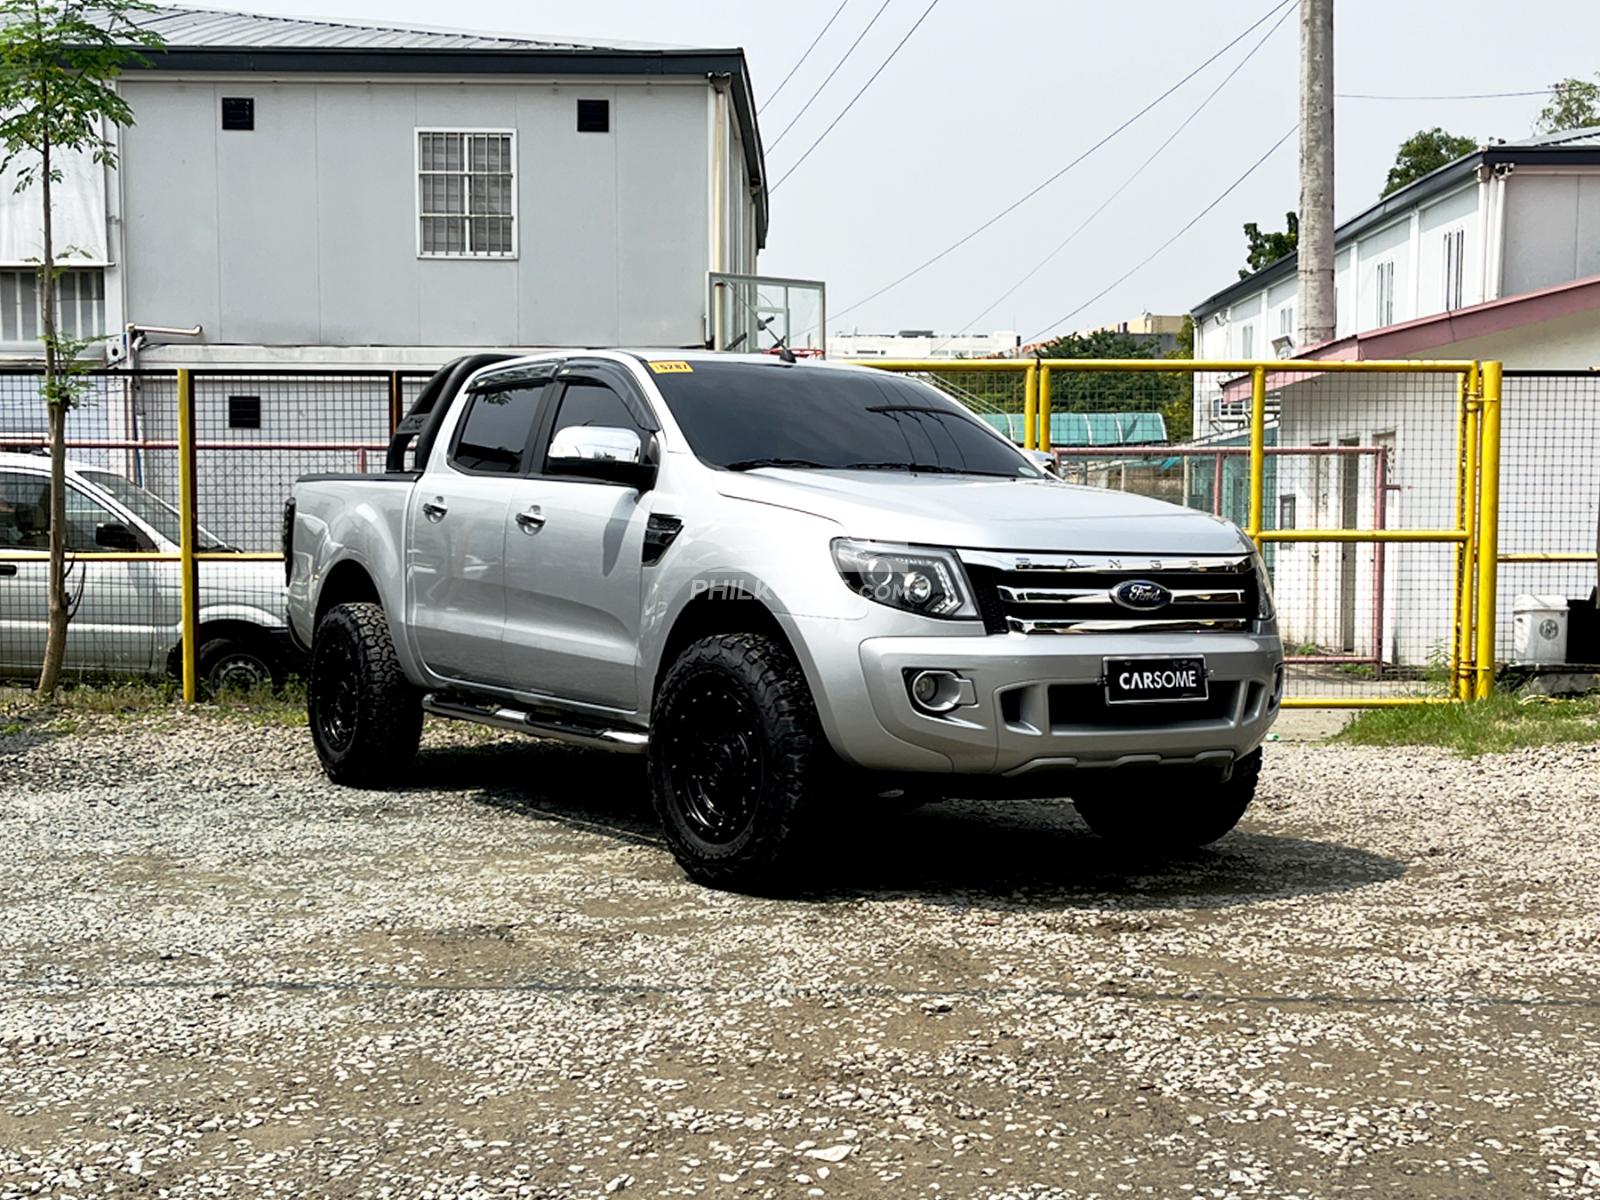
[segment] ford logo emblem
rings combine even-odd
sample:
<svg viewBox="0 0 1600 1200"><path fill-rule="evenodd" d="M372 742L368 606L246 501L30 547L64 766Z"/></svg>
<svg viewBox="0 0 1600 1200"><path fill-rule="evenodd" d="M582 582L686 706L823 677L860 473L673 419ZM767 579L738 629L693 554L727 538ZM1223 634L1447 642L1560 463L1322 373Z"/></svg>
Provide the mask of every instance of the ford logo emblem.
<svg viewBox="0 0 1600 1200"><path fill-rule="evenodd" d="M1111 598L1119 605L1132 610L1148 611L1163 608L1172 602L1172 594L1167 588L1157 583L1145 580L1131 580L1118 584L1111 592Z"/></svg>

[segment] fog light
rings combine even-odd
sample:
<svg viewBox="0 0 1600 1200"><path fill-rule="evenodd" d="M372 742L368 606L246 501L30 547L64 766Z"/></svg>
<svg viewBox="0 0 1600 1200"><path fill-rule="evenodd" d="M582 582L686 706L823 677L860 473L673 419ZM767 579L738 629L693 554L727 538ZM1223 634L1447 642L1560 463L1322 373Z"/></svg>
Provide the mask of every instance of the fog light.
<svg viewBox="0 0 1600 1200"><path fill-rule="evenodd" d="M950 711L965 701L970 702L971 683L952 670L920 670L909 677L908 690L914 705L923 711L934 714L942 714Z"/></svg>

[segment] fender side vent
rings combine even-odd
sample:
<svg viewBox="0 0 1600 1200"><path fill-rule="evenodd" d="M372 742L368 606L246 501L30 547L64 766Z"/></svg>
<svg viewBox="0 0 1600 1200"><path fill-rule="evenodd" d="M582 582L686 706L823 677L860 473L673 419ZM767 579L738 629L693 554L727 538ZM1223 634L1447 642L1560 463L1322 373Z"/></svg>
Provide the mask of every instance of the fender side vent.
<svg viewBox="0 0 1600 1200"><path fill-rule="evenodd" d="M653 514L648 519L642 550L642 562L646 565L652 565L659 562L682 529L682 521L674 516L658 514Z"/></svg>

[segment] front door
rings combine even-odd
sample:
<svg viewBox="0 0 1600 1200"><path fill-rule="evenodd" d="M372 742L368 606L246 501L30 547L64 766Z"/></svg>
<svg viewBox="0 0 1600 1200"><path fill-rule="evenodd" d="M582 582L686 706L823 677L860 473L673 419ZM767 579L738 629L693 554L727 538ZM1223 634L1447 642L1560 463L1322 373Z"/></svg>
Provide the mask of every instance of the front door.
<svg viewBox="0 0 1600 1200"><path fill-rule="evenodd" d="M74 553L97 551L96 529L107 523L129 524L126 518L69 484L66 496L67 590L70 612L64 668L84 673L141 674L151 671L156 658L156 578L159 564L76 558ZM0 471L0 549L29 553L29 562L0 563L0 661L10 673L36 673L42 664L47 625L49 477L42 471Z"/></svg>
<svg viewBox="0 0 1600 1200"><path fill-rule="evenodd" d="M533 477L517 483L506 523L506 619L502 656L519 690L626 711L639 708L638 652L644 537L651 496L627 485L546 472L542 456L550 440L563 428L580 425L634 429L642 439L648 438L642 399L627 392L627 381L607 373L565 373L549 433L542 435Z"/></svg>
<svg viewBox="0 0 1600 1200"><path fill-rule="evenodd" d="M499 649L506 615L504 561L509 504L525 468L547 380L522 374L513 385L475 390L460 401L465 407L448 442L412 490L407 516L409 625L417 653L427 667L441 677L475 683L504 684L508 675Z"/></svg>
<svg viewBox="0 0 1600 1200"><path fill-rule="evenodd" d="M40 474L0 471L0 550L12 558L0 562L0 671L11 677L36 675L42 665L46 631L46 561L49 529L48 478Z"/></svg>

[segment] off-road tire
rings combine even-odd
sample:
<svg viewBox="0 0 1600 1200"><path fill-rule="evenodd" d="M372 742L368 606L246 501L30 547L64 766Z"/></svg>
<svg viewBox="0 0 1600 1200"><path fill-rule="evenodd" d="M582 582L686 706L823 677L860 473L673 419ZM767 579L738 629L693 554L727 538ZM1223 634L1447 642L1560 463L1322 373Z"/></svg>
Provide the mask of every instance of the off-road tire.
<svg viewBox="0 0 1600 1200"><path fill-rule="evenodd" d="M821 729L811 692L793 653L774 639L751 632L707 637L688 646L669 669L654 706L649 754L649 773L653 803L674 856L692 880L717 888L763 894L787 892L797 880L807 821L837 763ZM720 786L730 814L725 826L716 826L704 808Z"/></svg>
<svg viewBox="0 0 1600 1200"><path fill-rule="evenodd" d="M419 744L422 722L421 698L406 679L397 656L386 616L380 604L366 602L335 605L325 614L316 630L307 689L308 722L322 769L334 783L359 788L380 788L396 782L411 764Z"/></svg>
<svg viewBox="0 0 1600 1200"><path fill-rule="evenodd" d="M266 685L276 687L282 683L282 667L277 655L262 642L232 637L220 637L202 643L197 664L198 672L208 691L214 695L226 687L255 687Z"/></svg>
<svg viewBox="0 0 1600 1200"><path fill-rule="evenodd" d="M1208 845L1230 832L1244 815L1254 797L1262 764L1262 751L1258 749L1234 763L1229 778L1163 783L1160 795L1143 794L1135 787L1108 788L1073 797L1078 813L1097 835L1132 848L1164 852L1189 850ZM1150 776L1152 784L1161 777L1153 771Z"/></svg>

